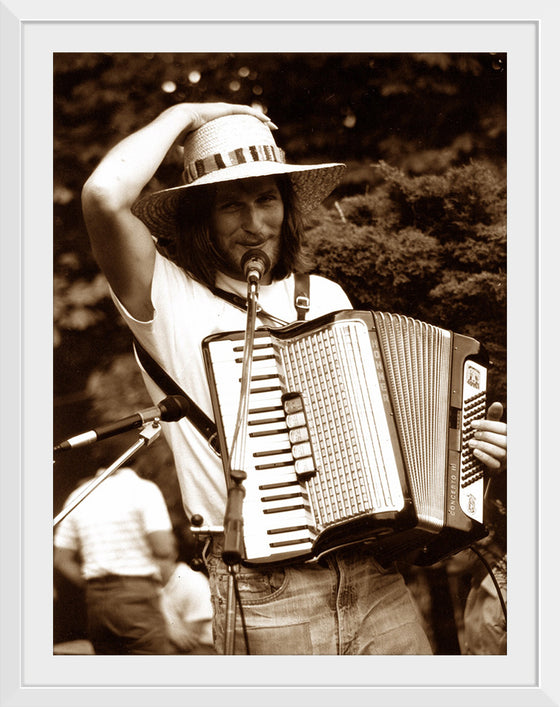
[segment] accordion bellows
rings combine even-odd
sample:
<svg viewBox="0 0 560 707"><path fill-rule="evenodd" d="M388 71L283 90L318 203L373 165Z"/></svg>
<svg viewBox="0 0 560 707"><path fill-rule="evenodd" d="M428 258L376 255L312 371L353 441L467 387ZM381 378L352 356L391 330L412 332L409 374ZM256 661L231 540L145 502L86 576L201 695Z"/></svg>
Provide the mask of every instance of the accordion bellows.
<svg viewBox="0 0 560 707"><path fill-rule="evenodd" d="M487 359L478 341L401 315L379 312L346 310L303 323L256 330L251 370L245 459L244 540L246 564L255 564L312 558L350 544L366 543L382 564L405 558L417 564L431 564L465 547L486 534L483 519L484 470L468 448L471 420L485 416ZM235 430L241 386L244 331L209 336L202 342L226 474Z"/></svg>

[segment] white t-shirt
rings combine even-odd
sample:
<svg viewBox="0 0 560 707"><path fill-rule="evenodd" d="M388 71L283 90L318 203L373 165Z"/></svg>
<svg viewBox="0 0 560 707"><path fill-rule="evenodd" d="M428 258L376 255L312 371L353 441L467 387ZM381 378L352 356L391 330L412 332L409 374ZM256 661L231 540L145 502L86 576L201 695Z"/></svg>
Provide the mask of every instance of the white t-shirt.
<svg viewBox="0 0 560 707"><path fill-rule="evenodd" d="M247 317L245 312L216 296L207 288L188 276L185 271L158 253L155 262L152 287L153 319L144 323L133 318L113 294L113 300L130 329L148 352L210 418L214 418L201 345L204 338L215 333L245 330ZM222 526L226 500L226 485L222 464L205 439L190 422L184 419L173 423L163 423L162 428L173 453L184 504L187 515L200 514L207 525ZM311 307L307 316L309 320L334 311L352 308L350 301L339 285L320 276L312 275L310 279L310 295ZM290 277L259 289L259 303L263 310L287 322L293 322L296 317L294 305L294 277ZM235 293L245 298L247 293L247 284L219 274L215 284L220 288ZM145 385L155 404L159 403L166 395L143 371Z"/></svg>

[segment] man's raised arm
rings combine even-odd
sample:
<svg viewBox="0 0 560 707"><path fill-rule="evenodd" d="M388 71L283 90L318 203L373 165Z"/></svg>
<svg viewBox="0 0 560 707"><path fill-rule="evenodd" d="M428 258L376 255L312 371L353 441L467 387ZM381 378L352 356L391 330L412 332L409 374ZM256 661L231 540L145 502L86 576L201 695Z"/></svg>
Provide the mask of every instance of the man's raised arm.
<svg viewBox="0 0 560 707"><path fill-rule="evenodd" d="M173 144L182 140L186 134L214 118L233 113L249 113L268 123L269 119L262 113L248 106L221 103L207 104L192 104L182 103L168 108L149 124L122 140L107 153L84 185L82 192L82 208L95 259L117 296L133 317L142 320L149 320L154 312L150 295L155 255L155 244L146 226L132 214L131 208Z"/></svg>

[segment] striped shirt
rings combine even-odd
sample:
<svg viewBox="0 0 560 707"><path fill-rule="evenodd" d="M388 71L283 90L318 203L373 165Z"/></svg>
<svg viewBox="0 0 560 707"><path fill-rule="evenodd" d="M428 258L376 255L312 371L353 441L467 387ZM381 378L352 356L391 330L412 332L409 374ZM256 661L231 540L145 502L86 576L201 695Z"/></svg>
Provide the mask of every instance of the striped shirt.
<svg viewBox="0 0 560 707"><path fill-rule="evenodd" d="M56 528L54 542L56 547L73 550L80 553L82 561L82 574L86 580L110 574L129 576L151 576L159 578L159 569L153 557L147 535L156 531L171 531L172 526L167 507L161 491L154 482L140 478L131 468L121 468L102 482L62 520ZM83 484L67 498L67 505L85 488Z"/></svg>

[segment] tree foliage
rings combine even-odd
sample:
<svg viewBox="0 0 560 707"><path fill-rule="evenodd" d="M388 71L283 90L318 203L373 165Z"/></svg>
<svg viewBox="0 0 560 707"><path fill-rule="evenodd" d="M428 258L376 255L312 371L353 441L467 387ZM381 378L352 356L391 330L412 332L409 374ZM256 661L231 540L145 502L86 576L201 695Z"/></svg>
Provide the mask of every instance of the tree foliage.
<svg viewBox="0 0 560 707"><path fill-rule="evenodd" d="M336 207L310 227L307 246L316 259L316 271L339 282L349 294L355 308L370 309L400 313L476 338L486 347L494 364L491 376L490 395L504 401L506 393L505 366L506 330L506 185L503 173L490 164L475 162L458 167L452 167L440 175L411 176L381 161L374 168L379 178L368 194L340 199Z"/></svg>
<svg viewBox="0 0 560 707"><path fill-rule="evenodd" d="M318 270L344 284L356 306L402 312L481 337L491 348L493 357L505 359L505 189L504 184L506 67L504 54L330 53L284 54L258 53L67 53L54 55L54 250L54 382L57 411L81 395L89 418L56 414L55 433L59 439L149 403L130 356L130 336L108 296L108 287L91 254L79 203L82 184L108 149L175 102L222 100L260 105L280 127L275 137L291 159L301 162L343 161L348 164L347 176L328 202L309 222L309 244ZM175 186L178 181L178 156L171 152L147 188Z"/></svg>

